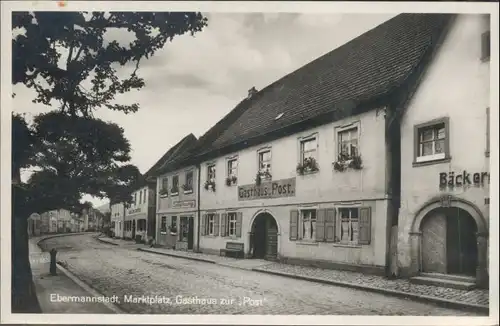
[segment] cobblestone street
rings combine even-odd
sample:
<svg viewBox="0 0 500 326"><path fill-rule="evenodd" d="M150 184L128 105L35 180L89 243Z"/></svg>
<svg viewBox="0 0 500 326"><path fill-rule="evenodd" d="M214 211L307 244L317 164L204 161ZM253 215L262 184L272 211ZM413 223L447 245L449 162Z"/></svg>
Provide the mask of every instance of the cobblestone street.
<svg viewBox="0 0 500 326"><path fill-rule="evenodd" d="M321 315L330 314L353 315L436 315L460 316L476 314L459 310L445 309L431 305L353 289L315 283L201 262L159 255L101 243L90 235L79 235L45 240L40 244L46 249L55 247L59 250L58 258L73 274L104 295L111 297L116 294L120 299L119 307L128 313L149 314L296 314ZM152 297L156 296L170 298L170 303L155 303L151 304L130 302L126 302L129 296L137 298L143 296ZM194 298L203 299L213 299L213 302L201 303L177 302L181 297L185 300Z"/></svg>

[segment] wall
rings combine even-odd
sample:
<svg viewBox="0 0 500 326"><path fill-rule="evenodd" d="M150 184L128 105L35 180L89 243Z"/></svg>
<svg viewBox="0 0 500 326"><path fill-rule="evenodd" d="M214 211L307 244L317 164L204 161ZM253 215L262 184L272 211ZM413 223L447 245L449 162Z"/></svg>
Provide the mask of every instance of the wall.
<svg viewBox="0 0 500 326"><path fill-rule="evenodd" d="M465 169L469 173L489 171L489 158L485 156L486 144L486 109L489 105L489 64L481 62L481 34L484 29L483 17L477 15L460 15L455 22L440 50L430 66L404 116L401 126L401 182L402 186L398 238L398 261L403 270L408 269L411 263L410 232L416 213L426 202L439 195L448 194L467 200L477 206L486 218L490 206L485 204L485 198L489 196L489 184L482 187L468 186L449 188L443 190L439 189L439 173L446 172L462 173ZM429 121L444 116L449 116L450 132L450 150L451 160L444 163L413 167L414 149L414 125Z"/></svg>
<svg viewBox="0 0 500 326"><path fill-rule="evenodd" d="M385 119L383 114L375 110L312 129L276 140L271 143L252 147L201 164L201 185L207 180L207 164L216 163L216 192L201 188L201 209L202 213L213 210L220 213L228 209L234 209L243 213L241 241L245 242L245 251L249 249L249 233L255 214L263 209L268 209L277 221L280 229L278 252L280 256L343 262L347 264L362 264L384 266L386 262L385 254L387 250L387 189L385 129ZM346 247L329 243L301 244L289 240L289 226L290 210L298 208L305 204L313 204L318 208L332 207L342 202L359 202L372 207L372 239L376 238L369 246L357 247ZM270 145L272 152L272 180L295 178L295 195L290 197L250 200L238 200L238 185L254 185L258 165L257 150ZM337 159L336 128L347 125L359 122L359 146L363 164L363 170L349 170L342 172L334 171L332 163ZM317 133L318 140L317 157L319 172L302 176L297 174L296 167L299 162L300 148L299 139ZM220 237L203 236L200 241L200 246L204 251L216 253L220 248L224 248L227 240ZM238 157L237 185L226 186L225 181L227 174L227 160L231 157Z"/></svg>
<svg viewBox="0 0 500 326"><path fill-rule="evenodd" d="M156 244L167 246L171 242L169 239L169 232L161 232L161 224L162 216L167 216L167 226L171 225L171 216L177 216L177 225L179 225L180 216L193 216L195 224L197 220L197 216L198 172L196 166L189 166L184 168L162 175L157 178L157 183L156 196L157 200L156 211ZM182 186L186 181L186 172L193 171L193 178L192 191L183 191ZM179 175L179 191L177 195L172 195L170 190L172 186L172 176ZM161 195L160 191L162 188L162 181L164 177L168 178L168 195ZM194 244L196 245L197 233L196 224L194 225Z"/></svg>
<svg viewBox="0 0 500 326"><path fill-rule="evenodd" d="M119 203L111 205L110 209L111 215L111 222L115 222L115 226L114 231L116 237L123 237L124 235L123 231L124 225L123 223L124 219L124 210L123 203Z"/></svg>

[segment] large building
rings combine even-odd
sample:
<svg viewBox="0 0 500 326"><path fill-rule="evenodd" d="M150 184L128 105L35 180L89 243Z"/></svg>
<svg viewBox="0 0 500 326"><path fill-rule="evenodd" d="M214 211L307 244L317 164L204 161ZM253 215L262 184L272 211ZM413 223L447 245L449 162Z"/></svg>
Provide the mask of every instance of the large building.
<svg viewBox="0 0 500 326"><path fill-rule="evenodd" d="M457 275L455 281L487 285L488 269L489 199L489 157L490 147L489 143L490 71L489 56L490 28L489 15L457 15L450 23L439 50L433 57L417 89L403 110L400 126L401 152L401 206L399 214L398 260L402 273L411 276L421 274L420 280L427 278L450 278L450 274Z"/></svg>

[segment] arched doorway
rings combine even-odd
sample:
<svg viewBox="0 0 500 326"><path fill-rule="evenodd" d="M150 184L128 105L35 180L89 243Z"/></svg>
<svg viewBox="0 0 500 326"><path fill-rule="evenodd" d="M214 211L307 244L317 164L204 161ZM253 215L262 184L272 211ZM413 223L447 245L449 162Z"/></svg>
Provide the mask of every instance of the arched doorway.
<svg viewBox="0 0 500 326"><path fill-rule="evenodd" d="M278 226L276 221L270 213L266 212L262 212L256 216L252 224L251 231L250 245L252 249L252 258L255 258L271 260L276 260L278 251Z"/></svg>
<svg viewBox="0 0 500 326"><path fill-rule="evenodd" d="M475 276L478 262L477 239L476 240L477 228L475 220L467 211L458 207L440 207L432 210L424 217L421 225L422 239L422 271L425 272L460 275Z"/></svg>

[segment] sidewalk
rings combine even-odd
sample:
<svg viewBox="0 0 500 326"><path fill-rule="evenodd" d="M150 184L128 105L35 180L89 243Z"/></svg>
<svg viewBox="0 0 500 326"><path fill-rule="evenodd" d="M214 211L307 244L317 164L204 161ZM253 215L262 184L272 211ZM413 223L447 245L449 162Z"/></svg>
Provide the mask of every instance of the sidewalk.
<svg viewBox="0 0 500 326"><path fill-rule="evenodd" d="M37 297L39 301L42 313L56 314L59 313L71 313L78 314L82 313L103 314L110 314L118 312L108 305L102 303L92 302L62 302L62 297L72 297L89 298L101 295L88 288L83 284L71 274L58 264L57 275L53 276L49 274L50 268L50 258L49 253L42 251L38 245L38 242L56 236L64 236L62 235L47 236L29 239L30 260ZM63 235L69 236L74 234ZM59 301L56 297L59 296Z"/></svg>
<svg viewBox="0 0 500 326"><path fill-rule="evenodd" d="M353 272L284 264L275 262L251 259L236 259L206 254L160 248L151 248L147 245L136 249L146 252L199 261L248 270L304 280L352 288L411 299L458 309L469 309L489 313L489 291L480 289L470 291L453 289L433 286L414 284L405 279L390 280L384 277Z"/></svg>

